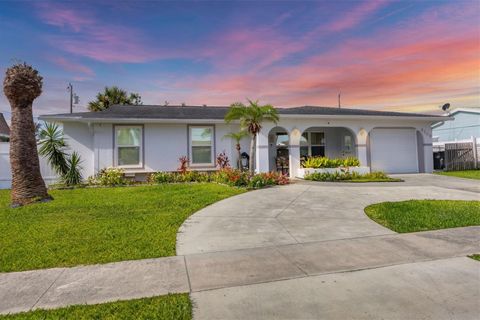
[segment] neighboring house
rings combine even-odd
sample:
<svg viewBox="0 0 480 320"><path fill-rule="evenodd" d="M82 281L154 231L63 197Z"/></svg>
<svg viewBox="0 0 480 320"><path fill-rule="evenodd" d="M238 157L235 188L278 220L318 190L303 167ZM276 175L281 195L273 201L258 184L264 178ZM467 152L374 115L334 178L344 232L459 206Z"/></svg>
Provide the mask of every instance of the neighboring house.
<svg viewBox="0 0 480 320"><path fill-rule="evenodd" d="M455 118L452 121L438 122L432 125L433 142L447 142L467 140L473 137L480 138L480 108L460 108L454 110L447 114L447 115Z"/></svg>
<svg viewBox="0 0 480 320"><path fill-rule="evenodd" d="M432 126L433 147L434 155L434 169L443 169L445 164L445 144L462 143L470 143L477 147L473 154L477 158L475 162L479 162L478 153L480 153L480 108L460 108L452 111L445 115L455 118L451 121L443 121L435 123Z"/></svg>
<svg viewBox="0 0 480 320"><path fill-rule="evenodd" d="M0 113L0 142L5 142L9 140L10 134L10 129L2 113Z"/></svg>
<svg viewBox="0 0 480 320"><path fill-rule="evenodd" d="M106 167L122 167L127 174L136 176L140 179L148 173L158 171L175 171L179 165L178 158L186 155L190 160L190 168L196 170L215 170L215 156L224 151L234 164L236 160L235 142L223 136L239 130L238 123L226 124L223 119L229 107L183 106L114 106L104 111L67 114L43 115L39 119L63 124L64 133L70 147L81 155L84 176L91 176ZM277 125L265 121L256 142L255 171L262 172L277 170L278 158L287 158L290 176L297 176L302 157L311 156L346 157L357 156L363 166L391 173L431 172L433 168L431 123L451 119L444 116L351 109L304 106L293 108L277 108L281 119ZM242 151L249 152L249 139L245 138L241 143Z"/></svg>

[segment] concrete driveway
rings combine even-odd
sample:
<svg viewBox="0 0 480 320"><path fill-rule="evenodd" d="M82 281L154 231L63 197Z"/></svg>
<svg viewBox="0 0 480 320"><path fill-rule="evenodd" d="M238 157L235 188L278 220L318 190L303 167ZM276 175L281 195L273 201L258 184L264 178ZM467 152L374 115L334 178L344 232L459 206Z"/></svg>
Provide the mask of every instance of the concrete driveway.
<svg viewBox="0 0 480 320"><path fill-rule="evenodd" d="M480 247L480 233L478 228L452 229L423 233L399 235L375 223L364 214L364 207L373 203L414 199L443 199L480 200L480 186L479 181L424 174L399 176L406 182L398 183L371 183L367 184L298 182L290 185L251 192L221 201L198 212L185 222L177 236L177 254L187 255L187 266L192 280L200 279L211 286L192 288L195 319L476 319L480 311L480 263L464 256L469 252L477 252ZM291 263L298 268L287 271ZM220 257L230 257L227 264ZM291 272L287 278L282 272Z"/></svg>
<svg viewBox="0 0 480 320"><path fill-rule="evenodd" d="M285 186L265 189L246 193L214 204L196 213L185 222L177 236L177 254L182 255L281 245L386 235L395 233L368 219L363 208L370 204L387 201L397 201L413 199L446 199L479 200L480 185L479 181L425 174L400 176L406 182L396 183L371 183L365 184L343 183L324 183L301 181Z"/></svg>

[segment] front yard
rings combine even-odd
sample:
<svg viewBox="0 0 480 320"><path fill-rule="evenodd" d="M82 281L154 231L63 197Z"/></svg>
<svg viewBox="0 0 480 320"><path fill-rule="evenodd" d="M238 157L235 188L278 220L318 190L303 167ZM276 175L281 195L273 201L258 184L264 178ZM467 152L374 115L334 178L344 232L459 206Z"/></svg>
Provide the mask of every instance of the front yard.
<svg viewBox="0 0 480 320"><path fill-rule="evenodd" d="M102 319L130 319L143 320L168 319L189 320L192 316L191 303L188 294L171 294L157 297L114 302L94 305L77 305L51 310L39 310L4 316L0 315L0 319L5 320L15 320L64 319L79 320Z"/></svg>
<svg viewBox="0 0 480 320"><path fill-rule="evenodd" d="M462 178L475 179L480 180L480 170L465 170L461 171L448 171L434 172L437 174L441 175L457 177Z"/></svg>
<svg viewBox="0 0 480 320"><path fill-rule="evenodd" d="M410 201L392 202L386 202L370 205L365 208L365 212L371 219L384 226L396 232L402 233L423 231L450 228L480 225L480 201L442 200L408 200Z"/></svg>
<svg viewBox="0 0 480 320"><path fill-rule="evenodd" d="M90 264L168 256L175 255L176 235L179 227L191 214L208 205L228 197L244 192L244 189L209 183L194 183L192 184L168 184L157 186L149 186L106 188L89 188L69 190L52 190L51 195L56 199L48 203L41 203L15 209L9 208L9 190L0 190L0 267L0 272L7 272L56 267L66 267L84 264Z"/></svg>

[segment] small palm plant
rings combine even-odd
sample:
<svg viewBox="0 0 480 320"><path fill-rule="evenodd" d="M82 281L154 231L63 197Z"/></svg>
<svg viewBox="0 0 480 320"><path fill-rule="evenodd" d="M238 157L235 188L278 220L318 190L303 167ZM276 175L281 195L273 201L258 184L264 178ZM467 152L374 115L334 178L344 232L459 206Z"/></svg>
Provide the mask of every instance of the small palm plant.
<svg viewBox="0 0 480 320"><path fill-rule="evenodd" d="M77 152L73 152L69 158L67 160L68 167L68 171L64 174L62 175L61 179L62 183L66 184L67 185L78 185L80 184L82 180L81 169L82 169L80 165L81 163L81 159L78 153Z"/></svg>
<svg viewBox="0 0 480 320"><path fill-rule="evenodd" d="M45 123L44 127L40 131L40 139L38 143L40 147L39 150L39 154L47 159L49 164L58 175L62 176L67 173L69 169L67 160L67 156L65 150L67 147L62 132L56 123Z"/></svg>
<svg viewBox="0 0 480 320"><path fill-rule="evenodd" d="M270 121L276 124L279 120L278 111L271 105L259 105L258 101L253 101L248 99L249 105L247 106L242 103L233 103L225 116L225 121L229 123L235 120L239 120L242 128L247 130L251 137L250 151L249 166L249 170L252 175L254 171L255 147L256 138L262 127L262 123L265 121Z"/></svg>
<svg viewBox="0 0 480 320"><path fill-rule="evenodd" d="M235 145L237 152L237 158L238 156L237 163L237 168L241 170L242 169L241 156L241 145L240 143L243 138L249 135L247 131L246 130L242 130L237 132L232 132L228 134L227 134L223 137L229 138L235 141Z"/></svg>
<svg viewBox="0 0 480 320"><path fill-rule="evenodd" d="M79 154L77 152L73 152L70 156L65 152L68 146L58 125L54 123L45 123L44 127L40 130L39 150L39 154L45 157L52 168L60 177L61 182L67 185L76 185L80 184L82 180L81 169L82 169L80 165L81 161Z"/></svg>

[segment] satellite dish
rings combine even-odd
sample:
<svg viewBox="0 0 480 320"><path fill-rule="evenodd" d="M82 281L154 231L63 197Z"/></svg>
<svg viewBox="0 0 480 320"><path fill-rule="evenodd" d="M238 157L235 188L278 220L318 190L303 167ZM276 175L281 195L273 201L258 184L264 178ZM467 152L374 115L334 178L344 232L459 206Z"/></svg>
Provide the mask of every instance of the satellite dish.
<svg viewBox="0 0 480 320"><path fill-rule="evenodd" d="M450 103L446 103L440 108L444 111L447 111L450 107Z"/></svg>

